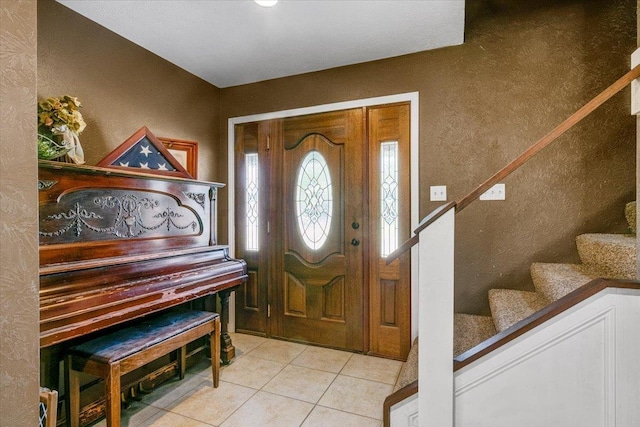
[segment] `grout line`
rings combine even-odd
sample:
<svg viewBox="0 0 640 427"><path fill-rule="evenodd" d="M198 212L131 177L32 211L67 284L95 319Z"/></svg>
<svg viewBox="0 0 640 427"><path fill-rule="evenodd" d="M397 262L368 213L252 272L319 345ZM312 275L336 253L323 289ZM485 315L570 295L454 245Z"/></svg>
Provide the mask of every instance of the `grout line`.
<svg viewBox="0 0 640 427"><path fill-rule="evenodd" d="M344 368L348 362L351 358L353 354L350 354L345 362L337 373L333 372L328 372L335 375L331 382L329 384L318 399L311 410L300 424L301 427L304 423L318 406L322 406L319 403L333 384L340 374L340 373ZM323 371L319 370L322 372L326 372L328 371Z"/></svg>
<svg viewBox="0 0 640 427"><path fill-rule="evenodd" d="M392 386L396 383L391 383L380 381L375 380L367 378L364 378L352 375L346 374L340 374L340 375L351 378L367 381L377 383L377 384L390 385ZM399 371L397 375L396 373L396 382L397 380L397 376L399 375Z"/></svg>
<svg viewBox="0 0 640 427"><path fill-rule="evenodd" d="M318 403L322 398L338 376L340 371L342 371L348 362L354 354L350 353L349 357L345 362L338 373L333 372L325 371L318 369L311 368L304 366L292 365L292 363L308 350L312 346L305 346L305 348L282 368L279 372L272 377L259 391L276 396L288 398L312 405L311 409L300 423L299 426L303 425L304 423L309 417L314 410L318 405ZM291 366L313 370L320 372L333 374L334 376L331 382L326 388L322 394L315 403L305 401L287 396L285 396L265 390L264 389L278 374L284 370L287 366ZM248 402L247 400L241 407ZM265 343L259 344L261 345Z"/></svg>
<svg viewBox="0 0 640 427"><path fill-rule="evenodd" d="M255 355L251 357L285 365L277 371L274 375L259 388L257 389L240 384L238 384L228 381L233 384L236 385L252 389L254 392L251 396L223 420L220 424L222 424L225 422L239 410L245 406L258 392L268 393L274 395L282 397L286 397L287 396L282 396L263 390L265 386L271 382L277 375L283 371L285 367L289 365L290 362L288 363L279 362L268 359L265 359ZM243 357L248 355L268 341L265 341L246 353L243 353Z"/></svg>
<svg viewBox="0 0 640 427"><path fill-rule="evenodd" d="M322 394L314 407L314 410L316 405L317 407L319 403L334 383L339 376L342 371L351 359L353 355L352 353L347 360L345 362L340 370L336 374L334 378L329 385Z"/></svg>
<svg viewBox="0 0 640 427"><path fill-rule="evenodd" d="M225 422L234 414L255 396L260 390L258 390L248 387L239 385L234 383L229 383L235 385L242 387L248 388L254 392L249 397L249 398L234 410L225 418L218 424L221 425ZM220 380L220 384L224 381Z"/></svg>
<svg viewBox="0 0 640 427"><path fill-rule="evenodd" d="M205 425L213 427L218 427L214 424L213 424L188 416L174 412L162 409L161 411L173 414L183 418L189 419ZM144 420L146 421L150 420L153 416L157 415L157 413L152 416ZM142 423L137 425L139 426L143 424Z"/></svg>
<svg viewBox="0 0 640 427"><path fill-rule="evenodd" d="M319 405L319 404L315 406L317 406L335 411L340 412L347 414L369 419L375 421L381 422L383 420L374 417L362 415L354 412L351 412L340 409L329 407L331 406Z"/></svg>

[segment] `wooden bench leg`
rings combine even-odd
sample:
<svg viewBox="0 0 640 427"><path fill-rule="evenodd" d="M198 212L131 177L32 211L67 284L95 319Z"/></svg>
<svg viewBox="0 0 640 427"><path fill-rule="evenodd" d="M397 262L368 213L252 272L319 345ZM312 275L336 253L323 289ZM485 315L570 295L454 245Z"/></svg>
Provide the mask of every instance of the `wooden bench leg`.
<svg viewBox="0 0 640 427"><path fill-rule="evenodd" d="M66 424L71 427L79 427L80 401L80 395L79 391L80 387L79 373L73 369L73 358L67 355L64 367L65 371L65 408Z"/></svg>
<svg viewBox="0 0 640 427"><path fill-rule="evenodd" d="M186 357L187 353L186 349L186 345L181 347L178 351L178 366L179 370L180 380L184 379L185 375L186 367Z"/></svg>
<svg viewBox="0 0 640 427"><path fill-rule="evenodd" d="M211 357L213 385L215 389L219 386L220 368L220 353L221 347L220 338L221 328L220 319L216 318L214 322L214 330L210 337Z"/></svg>
<svg viewBox="0 0 640 427"><path fill-rule="evenodd" d="M119 361L110 365L109 366L109 371L105 380L105 411L107 427L120 427L120 366Z"/></svg>

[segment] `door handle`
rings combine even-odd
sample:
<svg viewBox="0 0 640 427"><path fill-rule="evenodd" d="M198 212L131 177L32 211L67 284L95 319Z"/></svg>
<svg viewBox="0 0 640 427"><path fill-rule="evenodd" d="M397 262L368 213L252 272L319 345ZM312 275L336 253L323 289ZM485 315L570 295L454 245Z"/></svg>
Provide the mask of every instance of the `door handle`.
<svg viewBox="0 0 640 427"><path fill-rule="evenodd" d="M351 242L351 243L353 246L357 246L361 243L360 242L358 239L354 238L353 238Z"/></svg>

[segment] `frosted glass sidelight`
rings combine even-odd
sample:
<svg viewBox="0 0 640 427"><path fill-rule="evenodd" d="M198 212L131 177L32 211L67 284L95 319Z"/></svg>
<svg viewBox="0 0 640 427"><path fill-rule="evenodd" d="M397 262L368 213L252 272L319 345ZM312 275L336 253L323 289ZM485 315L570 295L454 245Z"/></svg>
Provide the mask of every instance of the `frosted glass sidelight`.
<svg viewBox="0 0 640 427"><path fill-rule="evenodd" d="M257 251L259 242L258 224L259 216L259 178L258 153L245 154L245 198L246 202L245 206L246 224L246 251Z"/></svg>
<svg viewBox="0 0 640 427"><path fill-rule="evenodd" d="M381 226L381 256L386 257L398 247L398 232L399 228L398 219L398 141L381 143L380 166L380 210L381 218L380 222Z"/></svg>
<svg viewBox="0 0 640 427"><path fill-rule="evenodd" d="M320 152L314 150L309 152L302 160L298 173L295 197L296 214L299 232L305 244L312 250L320 249L328 238L332 217L332 184L327 162Z"/></svg>

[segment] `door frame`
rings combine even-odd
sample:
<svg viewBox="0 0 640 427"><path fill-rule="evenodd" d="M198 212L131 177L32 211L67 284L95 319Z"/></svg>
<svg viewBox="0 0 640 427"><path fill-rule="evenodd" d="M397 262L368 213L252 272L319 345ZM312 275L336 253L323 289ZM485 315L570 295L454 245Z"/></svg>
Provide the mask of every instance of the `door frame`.
<svg viewBox="0 0 640 427"><path fill-rule="evenodd" d="M227 178L228 200L228 243L230 256L234 257L235 251L235 125L253 122L349 109L404 102L410 103L410 156L411 178L410 193L411 230L415 229L419 222L419 197L420 193L419 178L419 91L399 94L326 104L229 118L228 123L228 174ZM418 336L418 281L419 267L417 245L411 249L411 340ZM235 291L229 303L229 320L228 327L231 332L235 332Z"/></svg>

